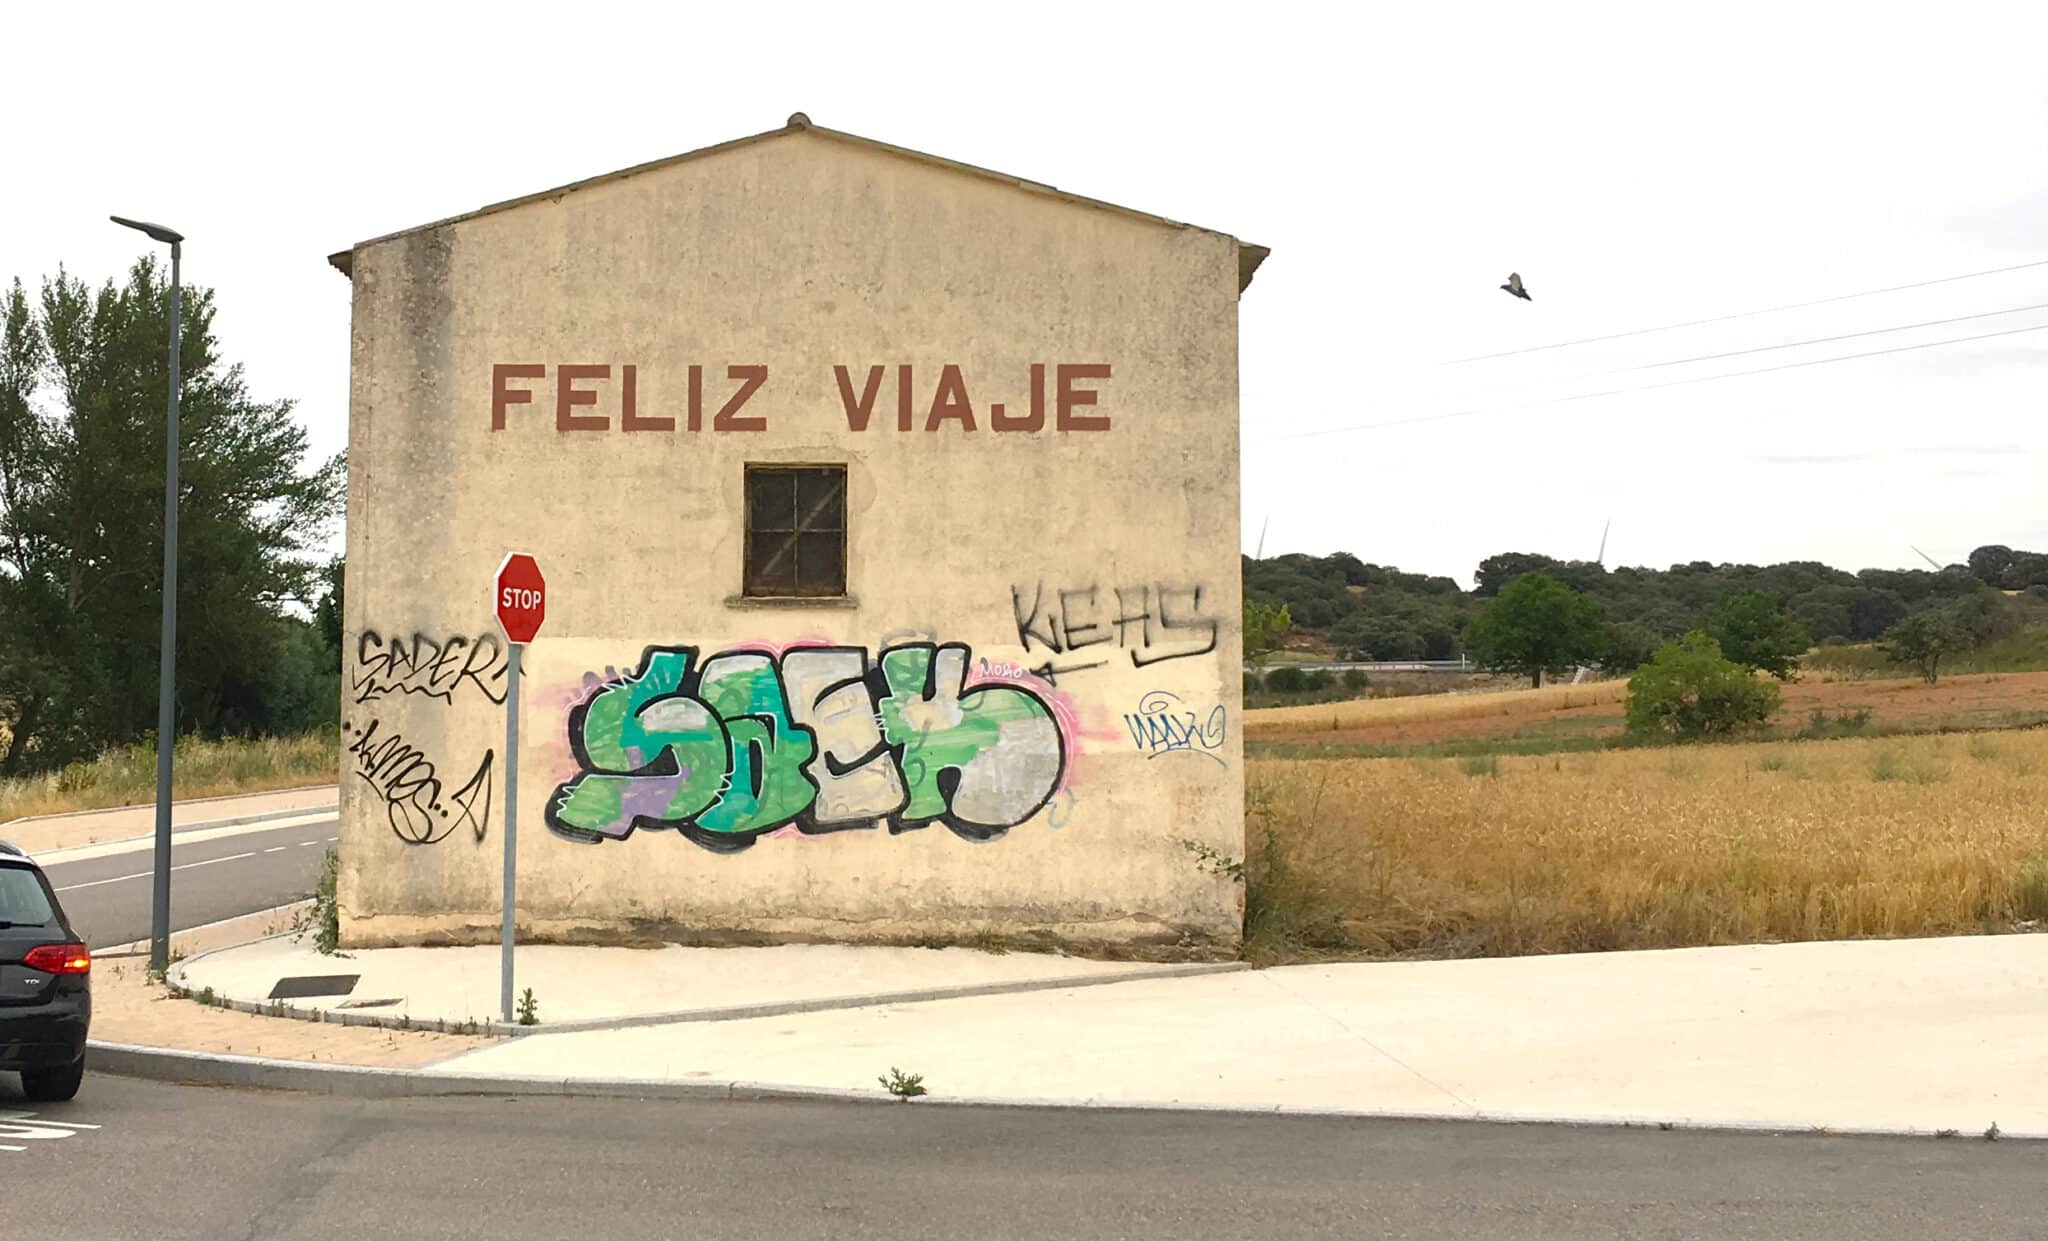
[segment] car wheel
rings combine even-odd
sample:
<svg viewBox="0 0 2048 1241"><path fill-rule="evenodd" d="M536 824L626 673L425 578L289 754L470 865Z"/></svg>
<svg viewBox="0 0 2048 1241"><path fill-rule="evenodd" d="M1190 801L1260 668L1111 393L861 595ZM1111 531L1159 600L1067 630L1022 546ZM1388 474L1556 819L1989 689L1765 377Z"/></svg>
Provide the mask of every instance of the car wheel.
<svg viewBox="0 0 2048 1241"><path fill-rule="evenodd" d="M80 1089L86 1061L82 1057L70 1066L37 1070L26 1070L21 1073L23 1091L28 1100L36 1102L59 1102L71 1100Z"/></svg>

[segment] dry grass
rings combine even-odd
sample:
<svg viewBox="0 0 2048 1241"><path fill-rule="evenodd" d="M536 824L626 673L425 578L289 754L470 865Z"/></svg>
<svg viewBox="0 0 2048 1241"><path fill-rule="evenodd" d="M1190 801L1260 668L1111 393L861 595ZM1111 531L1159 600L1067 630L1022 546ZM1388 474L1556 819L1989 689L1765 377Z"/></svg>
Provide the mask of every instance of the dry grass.
<svg viewBox="0 0 2048 1241"><path fill-rule="evenodd" d="M1357 700L1334 703L1261 709L1245 712L1247 735L1312 728L1348 729L1381 724L1401 724L1457 720L1501 720L1521 722L1544 718L1561 711L1593 707L1616 707L1626 700L1627 680L1617 679L1574 685Z"/></svg>
<svg viewBox="0 0 2048 1241"><path fill-rule="evenodd" d="M339 746L335 733L318 732L280 738L208 741L187 737L178 740L174 755L175 797L185 799L304 786L337 780ZM75 763L51 773L0 781L0 823L21 817L152 802L155 794L156 752L152 745L109 750L92 763Z"/></svg>
<svg viewBox="0 0 2048 1241"><path fill-rule="evenodd" d="M1264 934L1251 927L1249 953L1272 960L1302 946L1288 926L1342 926L1341 937L1318 931L1317 942L1375 954L1490 955L1976 932L2048 917L2048 803L2040 795L2048 765L2048 732L1734 745L1501 758L1481 771L1454 759L1263 760L1248 766L1253 904L1294 911Z"/></svg>
<svg viewBox="0 0 2048 1241"><path fill-rule="evenodd" d="M1420 698L1374 700L1246 711L1245 739L1257 743L1330 747L1412 747L1451 743L1514 742L1526 749L1558 748L1556 743L1575 742L1580 749L1622 736L1627 681L1613 680L1587 684ZM2048 722L2048 671L1945 676L1933 686L1913 677L1830 682L1807 675L1784 687L1781 710L1770 723L1771 736L1787 736L1811 727L1816 713L1828 719L1860 717L1857 731L1890 732L2007 728Z"/></svg>

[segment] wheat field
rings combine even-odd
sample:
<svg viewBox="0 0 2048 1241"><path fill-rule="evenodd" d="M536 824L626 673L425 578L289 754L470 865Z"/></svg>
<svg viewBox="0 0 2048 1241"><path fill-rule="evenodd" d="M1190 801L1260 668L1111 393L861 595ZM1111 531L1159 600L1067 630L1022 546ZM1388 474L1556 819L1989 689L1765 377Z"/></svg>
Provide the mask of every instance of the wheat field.
<svg viewBox="0 0 2048 1241"><path fill-rule="evenodd" d="M1255 760L1248 765L1249 939L1256 953L1320 946L1374 954L1488 955L1956 933L2015 927L2048 915L2048 809L2041 794L2048 767L2048 731L1726 745L1457 759Z"/></svg>

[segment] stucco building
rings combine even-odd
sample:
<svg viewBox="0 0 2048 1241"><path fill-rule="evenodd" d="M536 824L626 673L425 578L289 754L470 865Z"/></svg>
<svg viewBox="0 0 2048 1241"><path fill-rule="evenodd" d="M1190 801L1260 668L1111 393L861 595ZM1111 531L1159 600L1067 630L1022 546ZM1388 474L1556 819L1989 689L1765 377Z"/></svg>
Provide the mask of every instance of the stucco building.
<svg viewBox="0 0 2048 1241"><path fill-rule="evenodd" d="M547 577L546 623L524 655L518 788L520 934L557 939L932 941L996 933L1102 947L1228 951L1239 939L1241 896L1185 843L1243 854L1236 311L1264 251L1228 236L812 125L799 114L781 129L562 187L356 245L330 259L353 283L339 907L345 943L484 942L498 935L507 648L493 621L491 577L508 550L533 553Z"/></svg>

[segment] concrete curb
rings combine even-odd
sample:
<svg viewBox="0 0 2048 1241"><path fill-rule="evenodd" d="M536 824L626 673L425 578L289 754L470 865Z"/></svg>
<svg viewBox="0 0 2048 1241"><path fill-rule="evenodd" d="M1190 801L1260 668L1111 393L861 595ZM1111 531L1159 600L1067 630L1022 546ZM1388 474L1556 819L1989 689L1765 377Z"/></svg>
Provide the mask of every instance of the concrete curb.
<svg viewBox="0 0 2048 1241"><path fill-rule="evenodd" d="M182 824L173 828L172 837L174 846L181 835L230 827L323 815L338 815L338 803ZM66 854L74 855L90 850L101 856L137 850L154 842L153 833L42 851L34 855L40 865L56 865L68 860ZM122 846L135 846L131 850Z"/></svg>
<svg viewBox="0 0 2048 1241"><path fill-rule="evenodd" d="M40 822L58 818L74 818L152 808L155 802L119 806L21 817L0 823L0 830L18 824ZM178 800L175 805L200 805L258 797L282 795L334 788L338 791L338 787L322 784L195 799ZM291 813L306 813L320 808L315 807Z"/></svg>
<svg viewBox="0 0 2048 1241"><path fill-rule="evenodd" d="M590 1018L525 1026L490 1020L449 1024L445 1019L411 1020L400 1026L397 1015L286 1004L280 1001L219 1000L219 1007L254 1015L355 1026L508 1037L623 1029L665 1024L728 1021L795 1014L1075 988L1243 971L1252 967L1244 961L1168 965L1113 975L1036 979L828 997L791 1001L677 1010L612 1018ZM213 949L173 963L166 972L165 985L188 996L203 991L187 981L186 970L209 956L298 933L285 931L239 944Z"/></svg>
<svg viewBox="0 0 2048 1241"><path fill-rule="evenodd" d="M743 1081L565 1078L533 1076L437 1074L419 1070L324 1064L108 1043L95 1040L88 1043L90 1071L171 1083L285 1090L366 1098L493 1096L666 1099L776 1100L894 1105L898 1101L880 1090L787 1085ZM932 1095L917 1100L920 1107L970 1107L1119 1112L1159 1112L1423 1122L1452 1122L1765 1134L1939 1138L1946 1131L1893 1127L1844 1127L1756 1122L1696 1121L1680 1117L1616 1117L1450 1111L1429 1112L1089 1098L1045 1099ZM2048 1132L2001 1132L1999 1140L2044 1141ZM1954 1137L1982 1140L1975 1132L1963 1131Z"/></svg>

